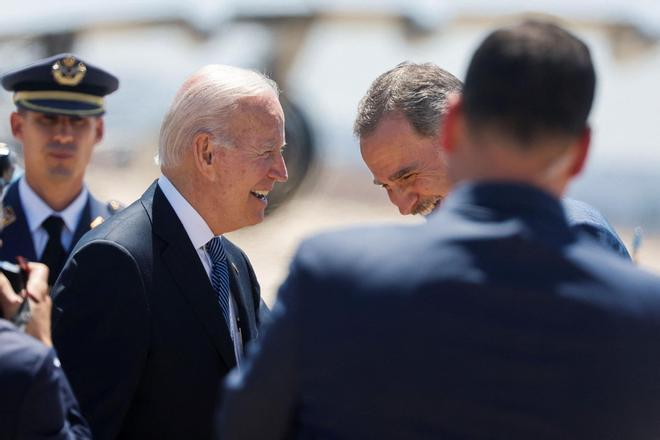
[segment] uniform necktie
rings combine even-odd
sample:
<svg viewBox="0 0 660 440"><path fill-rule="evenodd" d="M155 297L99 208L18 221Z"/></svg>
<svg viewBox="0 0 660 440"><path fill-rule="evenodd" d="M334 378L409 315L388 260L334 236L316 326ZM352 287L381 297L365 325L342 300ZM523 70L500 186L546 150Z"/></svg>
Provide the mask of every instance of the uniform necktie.
<svg viewBox="0 0 660 440"><path fill-rule="evenodd" d="M223 315L228 326L230 325L229 310L230 293L228 269L226 255L221 237L215 237L206 244L206 249L211 259L212 264L211 277L211 284L216 293L218 302L220 305Z"/></svg>
<svg viewBox="0 0 660 440"><path fill-rule="evenodd" d="M57 216L49 216L42 224L43 228L47 231L49 237L44 251L42 255L41 262L47 265L50 271L48 281L49 285L53 285L64 265L66 258L66 252L61 242L61 234L64 223L61 217Z"/></svg>

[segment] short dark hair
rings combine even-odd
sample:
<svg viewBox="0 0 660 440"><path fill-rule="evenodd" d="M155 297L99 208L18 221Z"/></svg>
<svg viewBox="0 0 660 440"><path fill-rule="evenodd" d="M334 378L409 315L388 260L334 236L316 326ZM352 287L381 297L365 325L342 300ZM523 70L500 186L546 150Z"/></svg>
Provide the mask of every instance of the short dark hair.
<svg viewBox="0 0 660 440"><path fill-rule="evenodd" d="M380 75L371 85L366 94L359 103L357 116L354 125L354 132L356 136L361 137L369 135L374 131L384 115L393 112L401 112L416 131L423 136L431 136L437 133L440 120L447 108L447 96L453 92L460 92L462 88L462 83L450 73L431 63L418 64L405 62Z"/></svg>
<svg viewBox="0 0 660 440"><path fill-rule="evenodd" d="M529 20L513 26L496 30L485 39L473 56L467 72L463 94L465 114L470 131L496 126L524 146L531 143L540 136L553 135L580 135L587 126L587 119L593 102L596 77L588 47L574 35L554 24L547 22Z"/></svg>

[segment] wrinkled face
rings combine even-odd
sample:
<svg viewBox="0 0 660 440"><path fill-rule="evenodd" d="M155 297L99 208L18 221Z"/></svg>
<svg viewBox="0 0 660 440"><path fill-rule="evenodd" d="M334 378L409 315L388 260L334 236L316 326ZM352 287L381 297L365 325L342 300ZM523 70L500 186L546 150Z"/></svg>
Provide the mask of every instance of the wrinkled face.
<svg viewBox="0 0 660 440"><path fill-rule="evenodd" d="M285 143L284 134L284 114L276 94L272 94L242 98L238 101L236 110L232 112L229 123L229 134L234 146L218 146L214 156L214 165L217 170L218 178L215 185L215 202L218 207L219 221L225 232L262 222L268 201L267 197L276 182L285 182L288 178L282 152Z"/></svg>
<svg viewBox="0 0 660 440"><path fill-rule="evenodd" d="M419 135L405 118L397 113L384 115L374 132L360 139L362 157L374 177L374 183L381 186L386 190L391 202L399 208L400 213L404 215L413 214L428 215L437 207L450 189L438 136L427 137Z"/></svg>
<svg viewBox="0 0 660 440"><path fill-rule="evenodd" d="M15 137L22 143L24 152L26 174L33 183L42 185L50 182L79 179L81 182L86 168L89 163L94 146L103 138L103 122L101 118L57 115L48 114L30 111L12 113L11 120L12 131Z"/></svg>

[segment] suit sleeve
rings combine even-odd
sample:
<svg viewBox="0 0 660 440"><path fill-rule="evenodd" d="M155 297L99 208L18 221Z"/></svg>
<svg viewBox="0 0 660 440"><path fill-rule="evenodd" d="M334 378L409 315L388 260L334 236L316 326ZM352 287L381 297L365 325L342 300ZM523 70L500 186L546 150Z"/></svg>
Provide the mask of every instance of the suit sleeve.
<svg viewBox="0 0 660 440"><path fill-rule="evenodd" d="M301 275L293 268L291 273L280 289L277 301L264 328L261 338L255 345L251 346L242 371L234 370L225 380L224 399L217 421L217 439L229 440L248 439L277 439L288 438L293 423L298 402L299 384L298 358L300 349L299 332L299 311L302 307L299 300L304 293L302 288Z"/></svg>
<svg viewBox="0 0 660 440"><path fill-rule="evenodd" d="M69 260L54 289L55 308L59 315L53 321L53 339L63 366L95 438L100 439L109 439L117 437L137 389L147 356L149 336L148 312L144 286L137 263L127 251L115 243L96 241L87 244L76 251Z"/></svg>
<svg viewBox="0 0 660 440"><path fill-rule="evenodd" d="M91 433L88 426L82 417L78 405L56 357L53 350L49 350L46 356L44 356L25 395L22 399L22 404L18 415L16 438L42 439L91 439Z"/></svg>

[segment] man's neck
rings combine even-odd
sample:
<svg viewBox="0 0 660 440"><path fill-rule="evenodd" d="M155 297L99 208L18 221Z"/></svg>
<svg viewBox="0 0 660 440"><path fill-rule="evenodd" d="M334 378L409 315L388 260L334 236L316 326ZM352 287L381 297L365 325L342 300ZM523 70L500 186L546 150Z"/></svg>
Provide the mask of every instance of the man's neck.
<svg viewBox="0 0 660 440"><path fill-rule="evenodd" d="M167 169L161 166L161 173L168 178L179 193L195 210L205 221L215 236L221 235L233 231L217 221L219 208L212 200L205 196L206 188L208 188L208 183L203 181L199 174L192 171L181 166L177 169Z"/></svg>
<svg viewBox="0 0 660 440"><path fill-rule="evenodd" d="M468 144L463 150L460 170L455 170L451 178L455 181L512 181L526 184L537 187L560 198L570 180L568 170L574 158L574 149L560 149L546 148L527 151L508 146L500 146L495 143L487 144L477 146Z"/></svg>
<svg viewBox="0 0 660 440"><path fill-rule="evenodd" d="M55 211L61 211L71 204L80 193L83 186L82 179L50 182L43 184L35 182L27 172L25 176L27 182L30 187L49 207Z"/></svg>

